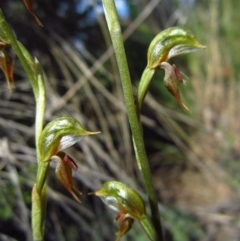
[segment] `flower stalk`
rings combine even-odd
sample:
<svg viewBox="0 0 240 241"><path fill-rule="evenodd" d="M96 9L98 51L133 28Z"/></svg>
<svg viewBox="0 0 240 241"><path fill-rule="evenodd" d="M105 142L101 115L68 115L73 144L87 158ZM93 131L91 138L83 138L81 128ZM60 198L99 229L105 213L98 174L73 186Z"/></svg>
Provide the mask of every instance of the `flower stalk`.
<svg viewBox="0 0 240 241"><path fill-rule="evenodd" d="M103 0L103 5L108 27L112 41L117 61L121 79L122 83L124 98L131 130L138 167L143 177L144 182L148 197L151 211L151 218L156 231L157 231L158 239L160 241L164 240L163 237L157 199L155 191L153 185L149 166L145 148L143 138L141 126L136 109L132 87L132 83L130 77L126 56L124 47L123 42L121 30L115 4L113 0Z"/></svg>
<svg viewBox="0 0 240 241"><path fill-rule="evenodd" d="M148 63L142 75L139 85L136 101L134 99L132 88L132 84L129 73L123 42L122 35L115 4L113 0L102 0L106 19L111 38L117 61L121 79L127 113L132 134L134 149L138 167L142 175L149 201L151 212L151 219L157 233L157 240L161 241L164 240L163 236L156 195L153 185L150 170L144 145L142 129L140 122L140 113L143 101L147 93L153 76L156 70L160 69L160 68L165 70L164 84L168 90L174 97L177 102L184 110L189 111L186 105L182 102L178 88L178 81L184 82L180 72L175 65L171 65L166 61L175 56L195 51L206 47L199 44L192 33L188 30L182 27L173 27L165 30L158 34L152 41L148 50Z"/></svg>

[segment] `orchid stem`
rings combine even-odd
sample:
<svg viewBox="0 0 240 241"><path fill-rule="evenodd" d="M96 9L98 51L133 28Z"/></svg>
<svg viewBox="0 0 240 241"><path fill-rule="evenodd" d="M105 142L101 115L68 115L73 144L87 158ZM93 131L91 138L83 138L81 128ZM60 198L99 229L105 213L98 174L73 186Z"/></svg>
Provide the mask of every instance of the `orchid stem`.
<svg viewBox="0 0 240 241"><path fill-rule="evenodd" d="M43 128L44 121L44 117L46 101L46 97L43 72L39 63L36 58L35 61L28 52L20 42L18 42L13 32L7 23L3 14L2 10L0 8L0 28L16 54L20 61L31 84L34 94L36 102L35 129L35 140L36 148L38 163L37 179L36 183L33 188L32 193L32 224L33 238L35 241L39 241L43 240L43 233L44 229L43 227L45 218L46 206L46 177L49 165L48 163L42 163L40 159L38 141Z"/></svg>
<svg viewBox="0 0 240 241"><path fill-rule="evenodd" d="M121 29L119 22L115 4L113 0L102 0L105 14L114 49L117 61L121 79L122 83L124 97L132 135L136 157L137 158L138 166L143 178L149 201L151 211L151 215L153 224L158 236L158 241L164 241L163 236L158 207L158 203L152 180L149 166L145 148L143 138L141 125L139 121L138 115L134 101L134 97L132 87L132 83L130 77L123 41Z"/></svg>

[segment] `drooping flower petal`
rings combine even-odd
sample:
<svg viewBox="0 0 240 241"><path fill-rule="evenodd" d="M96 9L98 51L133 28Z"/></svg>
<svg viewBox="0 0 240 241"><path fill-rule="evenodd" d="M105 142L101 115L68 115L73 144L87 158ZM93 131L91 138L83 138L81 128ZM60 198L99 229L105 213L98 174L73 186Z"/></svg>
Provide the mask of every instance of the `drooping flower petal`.
<svg viewBox="0 0 240 241"><path fill-rule="evenodd" d="M13 73L13 61L10 55L4 50L0 51L0 67L2 70L6 78L8 85L8 86L11 91L11 84L9 83L13 82L14 84Z"/></svg>
<svg viewBox="0 0 240 241"><path fill-rule="evenodd" d="M118 229L119 227L119 229L117 233L116 234L116 240L114 241L119 241L121 238L122 237L130 230L134 221L134 219L130 216L127 214L121 213L120 212L116 218L117 221L119 221Z"/></svg>
<svg viewBox="0 0 240 241"><path fill-rule="evenodd" d="M59 155L53 156L52 156L51 160L58 162L57 163L55 172L58 179L71 194L74 198L74 199L80 203L81 202L77 196L76 194L82 195L81 194L81 193L76 186L73 181L72 174L72 170L77 170L78 167L77 166L73 159L69 157L69 156L62 152L61 152L57 154Z"/></svg>
<svg viewBox="0 0 240 241"><path fill-rule="evenodd" d="M162 62L160 66L161 68L165 70L164 83L165 86L168 90L174 97L179 106L186 111L191 112L188 107L184 104L181 98L178 87L178 81L183 82L182 76L180 75L180 71L177 69L175 65L173 66L171 65L167 62Z"/></svg>

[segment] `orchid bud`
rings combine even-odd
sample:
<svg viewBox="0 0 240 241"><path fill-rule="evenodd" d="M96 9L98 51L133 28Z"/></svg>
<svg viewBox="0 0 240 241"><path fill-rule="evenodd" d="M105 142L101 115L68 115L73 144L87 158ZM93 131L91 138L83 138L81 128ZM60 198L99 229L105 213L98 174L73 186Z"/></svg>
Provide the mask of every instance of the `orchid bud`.
<svg viewBox="0 0 240 241"><path fill-rule="evenodd" d="M129 214L133 218L138 220L142 218L145 214L145 205L142 199L138 193L134 190L126 185L120 182L114 181L108 181L104 183L102 187L99 191L95 192L95 195L99 196L111 209Z"/></svg>
<svg viewBox="0 0 240 241"><path fill-rule="evenodd" d="M191 112L185 104L183 103L179 93L178 85L178 81L183 83L183 79L180 72L176 67L174 64L173 66L166 62L162 62L160 66L161 68L165 70L164 83L165 86L168 90L174 97L176 101L182 109L186 111Z"/></svg>
<svg viewBox="0 0 240 241"><path fill-rule="evenodd" d="M119 231L116 233L117 237L116 241L117 241L130 230L133 222L135 220L139 221L148 236L152 240L156 240L156 233L151 223L146 214L145 205L140 195L136 191L124 184L120 182L114 181L108 181L103 184L102 188L98 191L94 192L95 195L99 196L106 205L110 208L118 213L116 218L119 222Z"/></svg>
<svg viewBox="0 0 240 241"><path fill-rule="evenodd" d="M41 22L38 18L34 12L33 7L33 0L23 0L24 3L26 7L30 13L34 18L38 25L43 26Z"/></svg>
<svg viewBox="0 0 240 241"><path fill-rule="evenodd" d="M57 163L55 172L58 179L71 194L74 198L74 199L80 203L80 201L78 197L77 197L75 193L80 194L82 194L81 193L75 185L73 181L72 174L72 170L75 170L75 172L78 168L77 164L74 162L75 161L63 152L59 152L56 156L52 156L51 159L51 161L56 161Z"/></svg>
<svg viewBox="0 0 240 241"><path fill-rule="evenodd" d="M6 78L8 85L8 86L11 91L11 88L10 83L14 81L13 76L13 61L10 55L4 50L0 51L0 67L2 70Z"/></svg>
<svg viewBox="0 0 240 241"><path fill-rule="evenodd" d="M80 123L75 119L70 117L60 117L50 122L44 129L41 134L39 138L39 142L40 160L44 162L50 161L50 158L54 155L55 155L59 152L73 145L77 142L81 140L84 136L96 134L100 133L98 132L90 132L84 129Z"/></svg>
<svg viewBox="0 0 240 241"><path fill-rule="evenodd" d="M162 62L166 62L167 61L171 58L178 55L185 54L186 54L206 47L201 45L200 45L195 38L195 37L190 31L183 27L173 27L165 30L159 33L152 41L149 47L148 52L148 64L147 66L152 69L155 69L159 67Z"/></svg>

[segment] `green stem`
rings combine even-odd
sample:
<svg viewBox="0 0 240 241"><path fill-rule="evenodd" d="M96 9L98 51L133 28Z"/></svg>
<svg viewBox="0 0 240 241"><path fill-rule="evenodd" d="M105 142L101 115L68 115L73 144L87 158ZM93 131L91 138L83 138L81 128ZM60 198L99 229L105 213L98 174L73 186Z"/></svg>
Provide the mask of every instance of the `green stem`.
<svg viewBox="0 0 240 241"><path fill-rule="evenodd" d="M36 181L36 191L39 196L39 201L35 202L34 198L32 202L33 207L32 209L37 211L38 216L32 211L32 223L33 235L34 241L42 241L44 234L44 224L46 216L46 178L49 166L49 162L43 162L40 158L40 152L38 143L43 127L44 121L44 117L46 102L46 94L44 82L43 72L39 62L35 59L34 67L36 74L36 78L38 85L38 96L36 100L36 106L35 129L35 138L37 155L38 165Z"/></svg>
<svg viewBox="0 0 240 241"><path fill-rule="evenodd" d="M122 36L121 29L118 18L115 4L113 0L102 0L105 14L114 49L118 65L122 83L125 102L130 125L131 128L134 145L139 168L142 174L150 205L152 221L158 236L158 241L163 241L162 229L161 225L157 199L155 191L153 185L149 166L144 144L142 132L141 127L136 109L130 76L128 68Z"/></svg>
<svg viewBox="0 0 240 241"><path fill-rule="evenodd" d="M36 102L35 130L35 138L37 155L38 163L37 180L32 192L32 222L33 236L34 240L43 240L43 236L44 224L46 208L46 177L49 165L49 163L43 163L40 159L38 143L40 135L42 131L44 122L44 117L46 102L46 97L44 81L43 72L39 63L36 58L33 62L33 58L31 56L21 43L17 41L14 34L11 29L8 25L4 17L3 13L0 8L0 28L6 37L7 40L11 46L18 57L27 75L32 87L34 94Z"/></svg>
<svg viewBox="0 0 240 241"><path fill-rule="evenodd" d="M24 47L22 44L17 41L13 32L9 26L8 25L4 17L2 10L0 8L0 29L2 30L14 51L18 57L27 75L33 89L34 95L35 95L36 105L36 112L35 127L37 155L38 157L38 140L41 133L43 127L45 107L46 102L45 89L43 75L40 64L36 59L34 63L32 58L28 52Z"/></svg>
<svg viewBox="0 0 240 241"><path fill-rule="evenodd" d="M136 102L137 101L136 105L138 109L138 114L140 117L140 112L142 105L142 104L147 93L151 82L151 80L155 72L155 69L151 69L147 67L146 67L143 72L140 80L138 90L137 98Z"/></svg>
<svg viewBox="0 0 240 241"><path fill-rule="evenodd" d="M38 166L38 168L36 180L36 189L41 195L41 193L46 181L46 178L49 166L49 162L45 162L39 161Z"/></svg>
<svg viewBox="0 0 240 241"><path fill-rule="evenodd" d="M35 127L35 139L37 154L38 162L39 164L41 160L40 159L39 148L38 144L39 138L43 129L44 120L44 116L46 104L46 92L44 80L44 75L41 66L37 60L36 58L35 60L34 67L36 74L36 78L38 86L38 96L36 100L36 108Z"/></svg>

